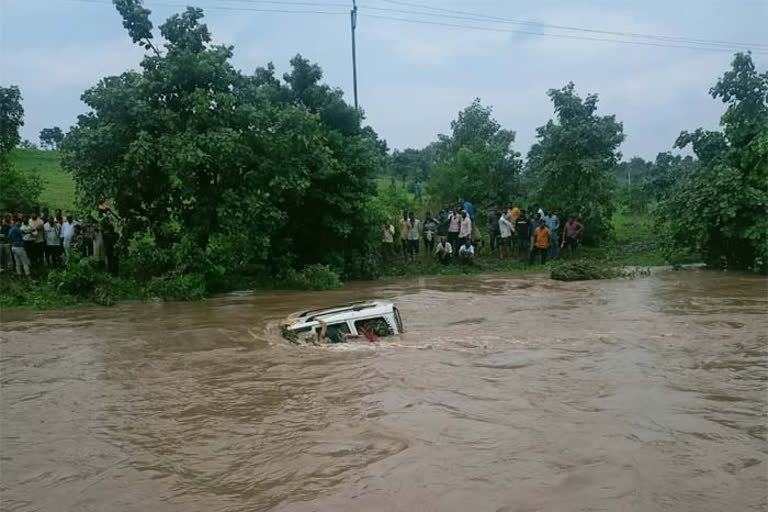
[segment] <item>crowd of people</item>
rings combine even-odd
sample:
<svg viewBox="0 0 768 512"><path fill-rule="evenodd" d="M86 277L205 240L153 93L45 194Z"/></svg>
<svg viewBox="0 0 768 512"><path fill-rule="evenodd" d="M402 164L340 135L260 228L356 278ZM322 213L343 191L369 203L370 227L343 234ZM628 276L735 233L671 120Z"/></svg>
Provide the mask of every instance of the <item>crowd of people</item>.
<svg viewBox="0 0 768 512"><path fill-rule="evenodd" d="M83 257L95 258L104 269L115 275L118 271L118 256L116 248L119 237L113 222L113 212L102 204L98 211L98 220L90 215L82 222L72 215L64 216L61 210L57 210L52 214L46 209L35 208L30 212L5 213L0 226L0 273L5 272L11 273L14 268L18 276L39 276L47 271L62 268L70 255L76 253Z"/></svg>
<svg viewBox="0 0 768 512"><path fill-rule="evenodd" d="M488 213L487 240L481 235L472 202L466 201L459 206L443 208L435 217L428 210L423 219L416 218L414 212L403 212L396 228L390 221L383 226L382 245L385 260L390 260L396 255L395 240L398 234L400 242L399 249L406 263L417 261L422 243L425 252L444 265L456 260L463 264L472 264L477 250L487 250L491 254L497 254L499 258L517 258L532 264L537 262L546 263L548 259L557 258L562 250L575 251L585 227L571 215L564 224L559 210L548 211L534 204L526 209L511 205L507 208L495 208Z"/></svg>
<svg viewBox="0 0 768 512"><path fill-rule="evenodd" d="M558 257L561 250L576 251L584 226L575 218L570 216L563 225L559 210L547 211L537 205L525 209L514 206L494 209L488 213L486 238L481 234L474 206L466 200L460 206L443 208L436 216L427 211L423 219L417 218L414 212L403 212L396 227L390 222L384 223L382 239L384 261L392 261L399 250L406 262L418 261L422 245L426 254L445 265L455 261L470 265L479 251L497 254L499 258L517 258L532 264ZM102 203L98 210L98 220L89 215L82 222L71 215L63 216L60 209L51 214L47 209L34 209L30 212L6 213L0 225L0 272L11 272L14 268L18 276L42 275L46 270L62 268L69 255L74 253L95 259L104 269L116 275L118 271L118 252L116 248L119 236L112 221L118 217ZM400 243L397 250L395 242L397 238Z"/></svg>

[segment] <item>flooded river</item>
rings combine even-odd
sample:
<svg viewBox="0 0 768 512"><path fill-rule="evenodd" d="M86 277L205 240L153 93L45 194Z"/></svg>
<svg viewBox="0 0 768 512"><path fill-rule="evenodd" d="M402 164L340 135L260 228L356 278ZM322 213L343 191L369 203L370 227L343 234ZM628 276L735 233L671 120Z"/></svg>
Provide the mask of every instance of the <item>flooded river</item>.
<svg viewBox="0 0 768 512"><path fill-rule="evenodd" d="M752 511L767 510L768 290L765 278L728 273L685 271L663 272L640 279L560 284L541 276L469 276L355 284L340 292L287 292L232 295L198 303L137 304L47 312L4 311L2 320L0 450L0 508L4 511L532 511ZM399 306L408 332L387 342L326 347L295 347L279 339L276 321L296 310L367 298L390 298Z"/></svg>

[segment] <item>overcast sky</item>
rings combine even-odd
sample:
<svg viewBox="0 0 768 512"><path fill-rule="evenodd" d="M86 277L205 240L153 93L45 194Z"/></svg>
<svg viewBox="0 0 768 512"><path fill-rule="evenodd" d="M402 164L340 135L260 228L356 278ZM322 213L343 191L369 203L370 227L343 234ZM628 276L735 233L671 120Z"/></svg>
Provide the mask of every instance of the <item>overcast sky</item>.
<svg viewBox="0 0 768 512"><path fill-rule="evenodd" d="M442 18L387 10L424 11L385 0L360 0L357 40L360 103L370 124L394 148L421 147L450 130L450 121L476 97L492 107L501 125L517 132L516 150L526 154L535 137L535 129L554 115L546 91L574 81L579 94L598 93L600 113L614 113L623 124L627 137L622 149L625 158L637 155L652 159L660 151L669 150L681 129L716 128L724 106L709 96L707 91L730 64L732 53L706 50L633 45L552 37L563 34L606 39L616 36L554 29L550 25L763 45L762 54L752 55L760 70L768 70L768 0L497 0L401 0L405 2L547 25L520 25L453 18L444 10ZM78 97L101 77L138 67L142 53L125 33L118 14L107 0L0 0L0 84L17 84L22 90L26 115L22 136L37 143L40 129L57 125L67 130L86 109ZM300 53L323 66L327 83L342 88L351 104L352 92L349 22L343 0L290 0L267 2L252 0L146 0L156 27L187 3L206 9L206 20L216 42L235 45L235 65L248 73L272 60L281 74L294 54ZM488 31L386 20L371 16L386 16L497 29ZM289 9L302 13L258 12L251 9ZM311 14L309 10L336 12L341 14ZM547 33L542 36L510 31ZM655 44L665 41L644 39Z"/></svg>

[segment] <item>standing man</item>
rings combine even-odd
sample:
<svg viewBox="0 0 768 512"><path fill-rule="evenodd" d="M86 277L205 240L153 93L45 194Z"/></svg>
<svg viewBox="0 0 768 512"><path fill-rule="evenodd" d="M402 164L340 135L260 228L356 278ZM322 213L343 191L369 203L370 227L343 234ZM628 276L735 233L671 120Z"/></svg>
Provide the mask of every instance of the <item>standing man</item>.
<svg viewBox="0 0 768 512"><path fill-rule="evenodd" d="M528 253L530 249L531 225L525 209L522 209L515 225L517 235L516 238L516 249L518 258L528 258Z"/></svg>
<svg viewBox="0 0 768 512"><path fill-rule="evenodd" d="M506 213L499 218L500 239L499 244L499 257L502 258L509 256L511 249L511 245L512 239L515 233L515 227L510 220L509 213Z"/></svg>
<svg viewBox="0 0 768 512"><path fill-rule="evenodd" d="M472 221L466 209L461 212L461 216L460 227L458 236L460 245L467 245L471 239L472 235Z"/></svg>
<svg viewBox="0 0 768 512"><path fill-rule="evenodd" d="M53 217L49 217L47 221L44 225L45 247L45 257L50 268L59 268L61 265L61 253L62 249L61 244L61 228L60 226Z"/></svg>
<svg viewBox="0 0 768 512"><path fill-rule="evenodd" d="M425 250L429 253L433 251L439 226L439 222L437 219L433 218L431 212L427 211L423 225Z"/></svg>
<svg viewBox="0 0 768 512"><path fill-rule="evenodd" d="M563 235L562 248L565 249L569 249L572 253L577 247L578 243L578 239L583 230L583 225L576 220L573 216L570 216L565 226Z"/></svg>
<svg viewBox="0 0 768 512"><path fill-rule="evenodd" d="M382 234L382 255L385 262L390 262L394 254L394 237L395 229L393 225L387 220L384 224Z"/></svg>
<svg viewBox="0 0 768 512"><path fill-rule="evenodd" d="M401 249L404 259L407 259L407 246L408 232L410 227L408 219L408 213L403 210L402 217L399 222L399 228L401 245Z"/></svg>
<svg viewBox="0 0 768 512"><path fill-rule="evenodd" d="M545 264L547 260L547 254L550 244L550 232L544 220L541 220L539 227L537 227L534 233L534 246L530 258L530 262L532 265L540 254L542 264Z"/></svg>
<svg viewBox="0 0 768 512"><path fill-rule="evenodd" d="M44 259L45 249L44 222L37 210L31 215L30 225L34 231L35 236L34 241L34 249L29 255L33 268L37 268L37 271L41 271Z"/></svg>
<svg viewBox="0 0 768 512"><path fill-rule="evenodd" d="M500 219L502 216L500 209L496 208L489 213L489 229L490 247L491 251L496 250L497 246L500 242L501 233L500 224Z"/></svg>
<svg viewBox="0 0 768 512"><path fill-rule="evenodd" d="M521 211L518 207L514 206L510 206L508 211L510 223L511 221L513 225L515 225L521 213Z"/></svg>
<svg viewBox="0 0 768 512"><path fill-rule="evenodd" d="M31 267L35 260L34 252L36 247L35 246L36 234L31 220L29 216L23 215L20 227L23 243L27 260L30 264Z"/></svg>
<svg viewBox="0 0 768 512"><path fill-rule="evenodd" d="M17 219L13 227L10 228L8 238L11 248L15 264L17 275L22 276L22 267L25 274L28 278L30 275L30 261L26 252L22 231L22 223Z"/></svg>
<svg viewBox="0 0 768 512"><path fill-rule="evenodd" d="M102 224L102 230L105 258L106 256L106 267L108 272L113 275L117 275L119 267L118 259L118 255L116 247L119 237L114 228L113 224L107 220L107 221Z"/></svg>
<svg viewBox="0 0 768 512"><path fill-rule="evenodd" d="M421 180L417 180L414 186L414 190L416 197L420 204L422 201L422 185L420 181Z"/></svg>
<svg viewBox="0 0 768 512"><path fill-rule="evenodd" d="M68 215L61 228L61 232L62 244L66 257L70 256L71 251L72 241L75 234L75 230L73 218L71 215Z"/></svg>
<svg viewBox="0 0 768 512"><path fill-rule="evenodd" d="M0 272L7 270L11 270L13 266L11 254L11 246L8 237L10 230L13 226L12 216L8 214L4 217L2 225L0 225Z"/></svg>
<svg viewBox="0 0 768 512"><path fill-rule="evenodd" d="M414 212L409 212L409 229L407 234L408 238L407 240L408 254L409 261L415 262L418 254L421 235L422 225L421 221L415 218Z"/></svg>
<svg viewBox="0 0 768 512"><path fill-rule="evenodd" d="M450 214L448 224L448 241L455 251L459 250L458 249L458 242L459 234L461 227L461 216L457 207L453 212Z"/></svg>
<svg viewBox="0 0 768 512"><path fill-rule="evenodd" d="M470 201L466 200L468 201L464 201L462 206L465 212L466 211L467 212L470 218L471 222L475 223L475 209L473 205Z"/></svg>
<svg viewBox="0 0 768 512"><path fill-rule="evenodd" d="M556 258L559 252L558 235L558 231L560 226L560 222L559 211L552 211L547 218L547 226L550 231L552 243L550 244L549 253L549 258Z"/></svg>

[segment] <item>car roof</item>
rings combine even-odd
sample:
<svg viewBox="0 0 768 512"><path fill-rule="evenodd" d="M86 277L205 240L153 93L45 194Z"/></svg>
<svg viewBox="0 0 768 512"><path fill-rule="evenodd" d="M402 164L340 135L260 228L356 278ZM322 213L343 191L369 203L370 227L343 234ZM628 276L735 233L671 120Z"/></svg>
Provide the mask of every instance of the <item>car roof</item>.
<svg viewBox="0 0 768 512"><path fill-rule="evenodd" d="M392 313L394 306L392 302L386 301L371 301L367 302L359 302L339 305L327 308L307 311L301 313L297 316L292 316L288 318L287 326L290 328L299 328L308 325L317 325L317 319L321 319L330 324L343 321L369 318L374 316Z"/></svg>

